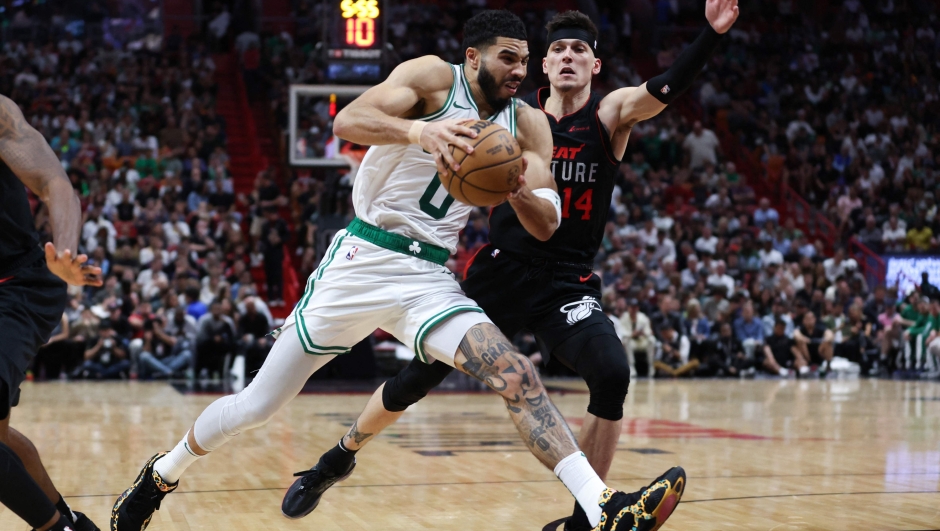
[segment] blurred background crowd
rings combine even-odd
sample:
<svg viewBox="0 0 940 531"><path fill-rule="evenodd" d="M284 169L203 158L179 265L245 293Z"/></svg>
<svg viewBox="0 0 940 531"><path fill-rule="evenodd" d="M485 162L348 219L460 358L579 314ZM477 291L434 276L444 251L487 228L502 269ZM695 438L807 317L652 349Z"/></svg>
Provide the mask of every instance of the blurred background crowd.
<svg viewBox="0 0 940 531"><path fill-rule="evenodd" d="M940 172L940 40L936 4L918 0L751 1L690 92L656 118L635 126L619 174L596 270L604 280L603 307L619 329L635 375L809 377L834 373L940 378L940 295L937 275L911 279L916 290L898 291L898 278L886 278L881 253L936 255L940 249L937 178ZM156 43L137 32L91 31L118 16L106 1L71 7L72 19L27 6L8 12L0 58L0 91L18 103L61 160L84 206L82 247L106 272L105 287L73 291L62 323L32 369L35 378L189 378L250 377L271 347L269 333L291 309L333 232L352 216L348 189L355 172L297 169L286 164L289 84L326 82L315 28L322 5L308 1L287 2L291 23L274 29L254 26L243 1L213 2L193 32L183 38L176 27ZM705 24L699 0L559 1L553 10L535 2L463 1L398 4L389 9L389 42L396 61L433 53L461 63L460 22L483 7L508 7L526 20L533 57L545 48L543 23L560 9L579 8L598 21L603 68L593 87L598 93L640 83L668 67ZM458 275L488 236L486 211L474 213L448 266ZM335 140L327 112L304 124L314 150L323 154ZM547 83L536 59L521 93ZM378 331L365 348L368 357L389 338ZM48 215L37 201L37 226L48 236ZM519 346L539 357L531 338L521 335ZM564 368L547 366L546 372L563 375ZM66 22L83 20L82 33Z"/></svg>

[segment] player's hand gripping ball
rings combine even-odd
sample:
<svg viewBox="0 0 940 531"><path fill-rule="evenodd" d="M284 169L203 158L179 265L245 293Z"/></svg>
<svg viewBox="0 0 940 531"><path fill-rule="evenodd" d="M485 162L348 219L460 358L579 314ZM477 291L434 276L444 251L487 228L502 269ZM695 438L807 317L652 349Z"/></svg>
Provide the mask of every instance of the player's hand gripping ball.
<svg viewBox="0 0 940 531"><path fill-rule="evenodd" d="M474 151L470 156L460 149L451 145L451 152L460 169L457 173L452 171L446 175L438 174L442 184L451 196L466 204L479 207L496 205L504 201L517 186L518 179L523 171L522 151L517 141L509 131L497 123L486 120L478 120L465 124L477 133L477 137L467 139Z"/></svg>

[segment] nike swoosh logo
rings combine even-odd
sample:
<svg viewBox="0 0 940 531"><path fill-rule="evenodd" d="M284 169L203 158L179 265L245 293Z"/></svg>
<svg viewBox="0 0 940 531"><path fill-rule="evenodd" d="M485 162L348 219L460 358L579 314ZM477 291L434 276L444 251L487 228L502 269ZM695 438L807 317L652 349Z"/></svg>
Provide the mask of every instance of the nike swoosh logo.
<svg viewBox="0 0 940 531"><path fill-rule="evenodd" d="M592 278L593 274L594 273L592 273L585 276L579 276L579 280L583 283L586 282Z"/></svg>
<svg viewBox="0 0 940 531"><path fill-rule="evenodd" d="M15 277L11 276L6 278L0 279L0 283L3 283L14 278Z"/></svg>
<svg viewBox="0 0 940 531"><path fill-rule="evenodd" d="M457 108L463 109L466 110L471 110L470 108L464 107L459 105L455 103L452 104L452 105Z"/></svg>

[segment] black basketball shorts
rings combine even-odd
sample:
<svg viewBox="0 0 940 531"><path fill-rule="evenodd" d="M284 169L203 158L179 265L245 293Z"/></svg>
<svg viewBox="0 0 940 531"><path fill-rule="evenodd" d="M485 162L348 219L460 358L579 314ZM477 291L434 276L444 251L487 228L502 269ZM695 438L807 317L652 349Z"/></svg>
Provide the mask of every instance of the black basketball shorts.
<svg viewBox="0 0 940 531"><path fill-rule="evenodd" d="M0 280L0 383L0 420L8 417L11 407L18 405L20 385L25 378L27 368L41 346L45 344L62 317L67 301L67 285L47 269L44 258L33 263L6 274Z"/></svg>
<svg viewBox="0 0 940 531"><path fill-rule="evenodd" d="M601 279L587 267L566 266L555 263L524 262L487 244L478 251L468 266L466 278L461 285L467 296L475 301L509 339L524 329L534 334L547 364L549 356L557 356L566 366L573 367L574 359L564 359L568 355L577 356L582 346L594 336L607 334L618 337L612 323L601 308ZM566 343L563 351L555 351L557 347L577 334L579 340Z"/></svg>

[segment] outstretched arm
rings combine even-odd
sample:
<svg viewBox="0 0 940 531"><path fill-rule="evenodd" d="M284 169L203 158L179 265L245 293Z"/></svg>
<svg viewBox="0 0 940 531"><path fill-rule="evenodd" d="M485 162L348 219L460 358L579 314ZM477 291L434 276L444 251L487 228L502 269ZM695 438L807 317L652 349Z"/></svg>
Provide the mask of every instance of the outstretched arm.
<svg viewBox="0 0 940 531"><path fill-rule="evenodd" d="M639 87L625 87L610 93L602 102L599 111L602 120L612 133L616 130L629 129L638 122L654 117L691 86L719 43L721 36L729 30L739 15L738 0L706 0L706 17L710 23L693 43L684 50L666 72L647 81Z"/></svg>
<svg viewBox="0 0 940 531"><path fill-rule="evenodd" d="M547 241L561 223L561 203L550 167L553 142L550 126L544 113L534 109L518 100L517 115L517 138L522 149L525 166L517 189L509 195L509 201L523 226L528 232L541 241Z"/></svg>
<svg viewBox="0 0 940 531"><path fill-rule="evenodd" d="M46 256L49 269L63 280L74 285L101 285L99 268L85 266L86 256L77 254L81 227L81 209L80 202L55 154L41 134L28 124L17 104L5 96L0 96L0 156L18 178L47 206L53 231L53 242L46 244Z"/></svg>
<svg viewBox="0 0 940 531"><path fill-rule="evenodd" d="M340 111L334 120L333 131L339 138L363 145L417 144L433 155L440 173L447 174L449 168L459 171L459 166L454 159L449 146L456 146L468 154L473 152L472 147L461 136L474 138L477 134L459 120L443 120L435 122L425 122L415 118L434 112L444 105L451 87L455 81L450 65L435 56L425 56L403 63L394 69L385 81L369 89Z"/></svg>

